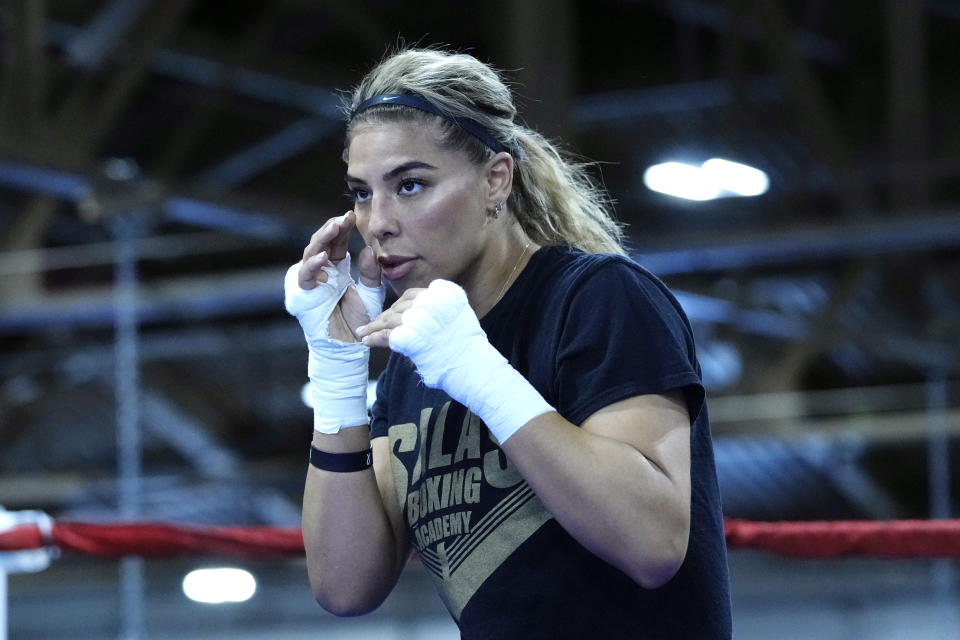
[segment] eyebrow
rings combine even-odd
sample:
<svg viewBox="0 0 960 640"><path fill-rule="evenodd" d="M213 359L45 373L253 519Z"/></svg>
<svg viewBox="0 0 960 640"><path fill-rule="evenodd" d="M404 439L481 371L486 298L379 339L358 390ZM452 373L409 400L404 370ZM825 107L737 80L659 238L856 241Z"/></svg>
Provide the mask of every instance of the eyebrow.
<svg viewBox="0 0 960 640"><path fill-rule="evenodd" d="M381 181L386 182L407 171L414 169L420 169L435 170L438 168L422 161L410 161L397 166L381 176ZM351 182L363 184L367 184L365 180L345 174L345 181L349 183Z"/></svg>

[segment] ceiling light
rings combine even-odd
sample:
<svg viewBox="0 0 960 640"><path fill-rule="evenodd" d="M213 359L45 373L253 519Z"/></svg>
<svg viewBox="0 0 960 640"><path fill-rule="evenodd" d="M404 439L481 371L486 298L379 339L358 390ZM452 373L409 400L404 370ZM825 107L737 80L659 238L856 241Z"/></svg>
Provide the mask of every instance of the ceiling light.
<svg viewBox="0 0 960 640"><path fill-rule="evenodd" d="M711 158L702 164L701 170L708 174L710 180L724 191L741 196L757 196L766 192L769 186L769 180L765 172L748 165L719 158Z"/></svg>
<svg viewBox="0 0 960 640"><path fill-rule="evenodd" d="M252 574L245 570L236 568L208 568L195 570L186 575L182 584L183 590L187 597L196 602L219 604L229 602L242 602L250 599L256 591L256 581Z"/></svg>
<svg viewBox="0 0 960 640"><path fill-rule="evenodd" d="M700 201L714 199L719 196L719 191L714 184L707 180L701 167L678 162L666 162L649 167L645 172L643 179L646 186L654 191L681 198Z"/></svg>
<svg viewBox="0 0 960 640"><path fill-rule="evenodd" d="M643 177L644 183L649 189L675 197L698 201L702 201L735 196L756 196L765 193L769 186L769 179L763 171L747 165L719 158L711 158L700 165L696 165L673 161L653 165L646 170Z"/></svg>

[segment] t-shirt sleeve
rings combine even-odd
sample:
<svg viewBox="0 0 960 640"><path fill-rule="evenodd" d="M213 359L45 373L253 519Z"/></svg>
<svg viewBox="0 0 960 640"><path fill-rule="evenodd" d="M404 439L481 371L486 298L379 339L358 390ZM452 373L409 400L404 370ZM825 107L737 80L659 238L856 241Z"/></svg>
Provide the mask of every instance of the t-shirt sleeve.
<svg viewBox="0 0 960 640"><path fill-rule="evenodd" d="M692 332L682 309L662 284L646 271L624 261L612 260L599 265L571 292L556 351L556 373L554 391L558 411L574 424L578 424L603 407L636 395L664 393L675 390L683 391L692 422L700 412L704 394L696 361Z"/></svg>

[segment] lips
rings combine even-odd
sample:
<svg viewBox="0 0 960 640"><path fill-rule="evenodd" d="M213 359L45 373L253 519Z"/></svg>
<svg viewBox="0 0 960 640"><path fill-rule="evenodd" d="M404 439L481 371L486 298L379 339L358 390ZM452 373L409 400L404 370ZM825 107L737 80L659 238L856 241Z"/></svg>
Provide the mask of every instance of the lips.
<svg viewBox="0 0 960 640"><path fill-rule="evenodd" d="M383 277L388 280L394 281L404 277L411 271L414 265L416 258L403 256L379 256L378 261L381 268Z"/></svg>

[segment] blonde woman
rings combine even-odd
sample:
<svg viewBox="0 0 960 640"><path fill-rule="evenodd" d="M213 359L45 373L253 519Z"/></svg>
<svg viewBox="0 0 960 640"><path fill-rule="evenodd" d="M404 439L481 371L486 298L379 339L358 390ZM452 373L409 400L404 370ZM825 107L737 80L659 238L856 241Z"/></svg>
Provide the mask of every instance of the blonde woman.
<svg viewBox="0 0 960 640"><path fill-rule="evenodd" d="M385 59L364 78L349 103L344 157L353 210L324 223L285 280L287 309L300 320L307 339L315 425L303 505L303 530L310 584L320 605L339 616L359 615L374 609L390 594L412 550L416 550L464 638L721 638L731 636L726 554L706 407L689 324L673 297L655 277L622 255L619 229L584 166L569 162L549 141L517 122L511 93L496 71L470 56L434 50L404 50ZM369 348L391 349L370 419L365 406ZM355 228L367 243L352 275L346 240ZM400 297L382 312L385 282Z"/></svg>

